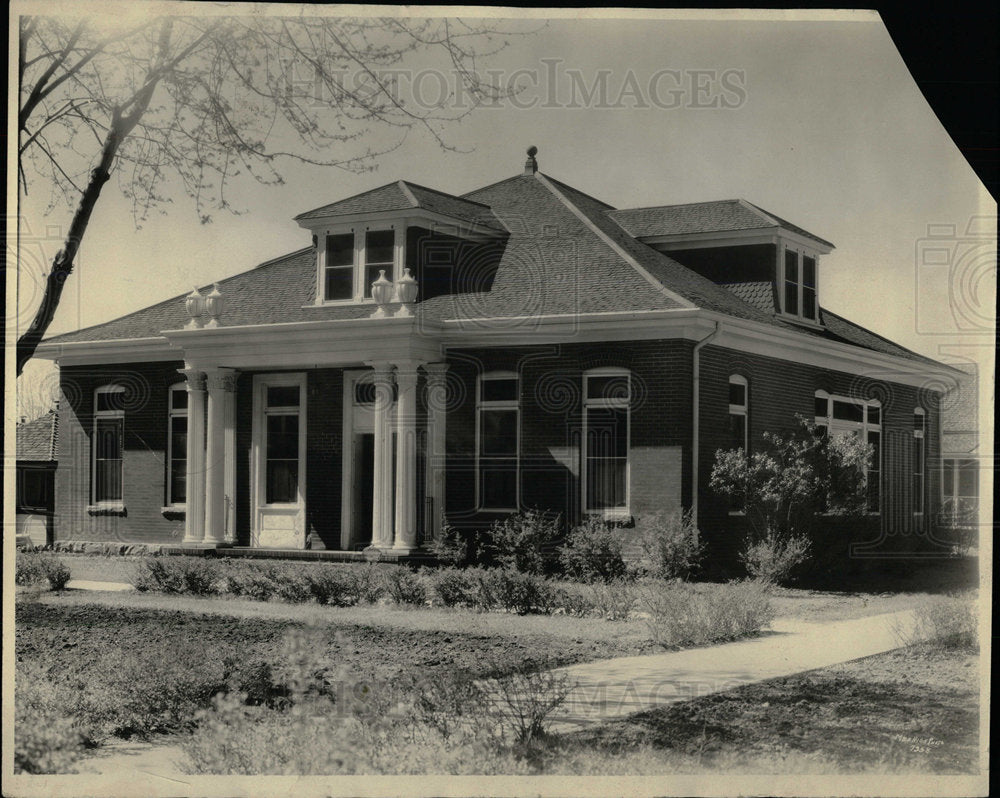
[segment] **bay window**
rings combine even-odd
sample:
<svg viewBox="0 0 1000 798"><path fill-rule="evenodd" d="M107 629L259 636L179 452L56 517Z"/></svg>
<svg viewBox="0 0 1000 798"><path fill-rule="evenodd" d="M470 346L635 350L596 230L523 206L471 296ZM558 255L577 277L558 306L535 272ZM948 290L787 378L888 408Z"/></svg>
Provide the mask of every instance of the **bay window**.
<svg viewBox="0 0 1000 798"><path fill-rule="evenodd" d="M477 504L480 509L514 511L518 510L519 404L519 381L515 372L490 372L480 376L477 395Z"/></svg>
<svg viewBox="0 0 1000 798"><path fill-rule="evenodd" d="M582 491L584 512L596 512L611 516L628 515L630 409L631 389L629 372L621 369L602 369L586 371L583 378L583 424Z"/></svg>

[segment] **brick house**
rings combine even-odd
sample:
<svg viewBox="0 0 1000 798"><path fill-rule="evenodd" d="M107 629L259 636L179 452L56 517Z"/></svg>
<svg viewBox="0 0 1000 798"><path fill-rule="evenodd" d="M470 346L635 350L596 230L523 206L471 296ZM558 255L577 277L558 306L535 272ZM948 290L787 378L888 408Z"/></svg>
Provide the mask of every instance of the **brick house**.
<svg viewBox="0 0 1000 798"><path fill-rule="evenodd" d="M53 410L38 418L18 423L16 430L16 537L19 545L42 546L52 542L54 499L54 478L57 465L58 435L58 416Z"/></svg>
<svg viewBox="0 0 1000 798"><path fill-rule="evenodd" d="M623 522L658 511L691 507L712 553L731 553L742 520L707 487L715 452L721 448L760 446L763 432L795 429L797 414L814 418L832 432L863 434L878 451L870 473L868 538L926 531L940 498L938 393L953 371L821 308L818 292L821 259L834 245L744 200L618 210L541 173L532 151L521 174L458 197L400 180L298 215L305 247L210 286L97 326L47 339L37 353L60 363L62 389L60 449L55 501L56 538L243 548L360 552L373 546L391 556L416 553L443 525L480 527L521 507L554 510L571 523L592 512Z"/></svg>

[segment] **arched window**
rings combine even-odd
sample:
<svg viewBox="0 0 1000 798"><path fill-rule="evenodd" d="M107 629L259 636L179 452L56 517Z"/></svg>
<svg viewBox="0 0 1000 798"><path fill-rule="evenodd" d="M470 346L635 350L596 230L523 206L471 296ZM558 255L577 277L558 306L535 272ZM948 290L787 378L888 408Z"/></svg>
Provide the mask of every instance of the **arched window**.
<svg viewBox="0 0 1000 798"><path fill-rule="evenodd" d="M924 408L916 407L914 413L913 477L913 513L919 515L924 513L925 507L926 431L926 414Z"/></svg>
<svg viewBox="0 0 1000 798"><path fill-rule="evenodd" d="M96 505L120 505L123 500L123 476L122 459L125 412L124 406L125 388L118 385L108 385L95 389L92 483L92 502Z"/></svg>
<svg viewBox="0 0 1000 798"><path fill-rule="evenodd" d="M611 517L629 515L629 458L631 379L628 370L613 368L600 368L586 371L583 376L583 424L582 491L584 512L597 512Z"/></svg>
<svg viewBox="0 0 1000 798"><path fill-rule="evenodd" d="M847 435L851 434L860 436L873 448L866 475L867 507L868 512L876 514L881 511L881 458L882 454L881 437L881 403L877 400L864 400L830 394L822 390L815 392L815 422L822 433L837 435Z"/></svg>
<svg viewBox="0 0 1000 798"><path fill-rule="evenodd" d="M183 506L186 502L187 451L187 418L188 396L186 383L182 382L171 386L168 393L167 480L166 493L168 506Z"/></svg>
<svg viewBox="0 0 1000 798"><path fill-rule="evenodd" d="M742 449L744 453L749 454L748 425L749 390L748 381L740 375L731 375L729 379L729 415L730 449Z"/></svg>
<svg viewBox="0 0 1000 798"><path fill-rule="evenodd" d="M519 382L517 373L509 371L492 371L480 375L477 388L477 462L477 507L486 510L516 511L519 506L519 485L518 470L519 448Z"/></svg>

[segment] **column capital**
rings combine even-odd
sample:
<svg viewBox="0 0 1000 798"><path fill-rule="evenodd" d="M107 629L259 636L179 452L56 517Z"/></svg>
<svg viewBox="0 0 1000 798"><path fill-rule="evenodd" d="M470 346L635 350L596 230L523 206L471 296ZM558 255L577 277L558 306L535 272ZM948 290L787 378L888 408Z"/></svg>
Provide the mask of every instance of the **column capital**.
<svg viewBox="0 0 1000 798"><path fill-rule="evenodd" d="M205 374L208 390L231 392L235 390L236 378L238 375L238 371L230 368L216 367L205 369Z"/></svg>
<svg viewBox="0 0 1000 798"><path fill-rule="evenodd" d="M184 368L176 370L185 377L188 391L194 391L203 392L205 389L205 373L200 369L187 366Z"/></svg>
<svg viewBox="0 0 1000 798"><path fill-rule="evenodd" d="M374 376L376 380L390 378L392 377L393 371L395 364L388 361L369 361L364 364L372 368L374 372Z"/></svg>
<svg viewBox="0 0 1000 798"><path fill-rule="evenodd" d="M429 383L435 383L444 379L449 368L449 364L444 362L437 362L433 363L425 363L422 367L426 374Z"/></svg>

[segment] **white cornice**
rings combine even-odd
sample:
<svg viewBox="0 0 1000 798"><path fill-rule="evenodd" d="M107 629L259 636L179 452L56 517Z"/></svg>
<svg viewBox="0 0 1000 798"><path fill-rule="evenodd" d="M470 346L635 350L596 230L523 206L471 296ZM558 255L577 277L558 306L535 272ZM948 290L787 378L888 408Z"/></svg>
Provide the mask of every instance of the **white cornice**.
<svg viewBox="0 0 1000 798"><path fill-rule="evenodd" d="M162 336L131 339L115 339L92 341L58 342L42 342L37 348L35 356L41 359L57 361L60 366L66 366L105 363L164 361L179 359L177 351L171 348L167 339Z"/></svg>
<svg viewBox="0 0 1000 798"><path fill-rule="evenodd" d="M375 225L386 226L390 224L402 227L413 226L424 226L436 232L461 238L478 239L493 239L505 237L508 233L490 226L422 208L418 207L376 212L335 215L298 220L299 225L317 235L347 231L361 225Z"/></svg>

